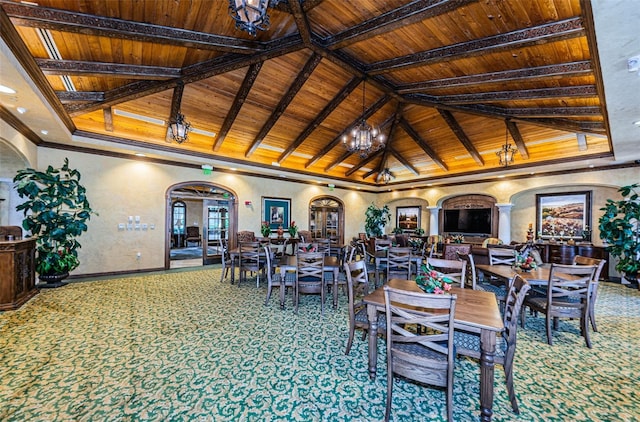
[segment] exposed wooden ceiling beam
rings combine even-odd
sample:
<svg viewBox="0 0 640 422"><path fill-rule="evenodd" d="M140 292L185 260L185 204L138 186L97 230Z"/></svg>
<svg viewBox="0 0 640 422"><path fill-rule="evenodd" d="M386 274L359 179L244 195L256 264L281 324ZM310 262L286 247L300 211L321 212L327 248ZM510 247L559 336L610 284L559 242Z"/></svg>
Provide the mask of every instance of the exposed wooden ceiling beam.
<svg viewBox="0 0 640 422"><path fill-rule="evenodd" d="M323 41L323 46L332 50L343 48L363 40L371 38L426 19L446 13L470 3L476 2L479 0L459 0L455 1L443 0L419 0L389 11L374 18L353 26L346 30L334 36L328 38Z"/></svg>
<svg viewBox="0 0 640 422"><path fill-rule="evenodd" d="M213 147L213 151L218 151L223 143L250 91L259 73L263 63L259 62L250 66L229 110L222 125Z"/></svg>
<svg viewBox="0 0 640 422"><path fill-rule="evenodd" d="M399 152L392 148L389 148L392 155L402 164L410 171L414 174L414 175L419 176L419 172L406 158L402 156Z"/></svg>
<svg viewBox="0 0 640 422"><path fill-rule="evenodd" d="M262 44L255 41L216 35L176 28L126 20L99 16L31 5L4 0L0 0L0 4L16 26L34 27L66 32L74 32L99 36L108 36L122 39L174 45L183 47L246 54L258 53L265 48Z"/></svg>
<svg viewBox="0 0 640 422"><path fill-rule="evenodd" d="M363 119L367 119L385 105L391 98L385 95L385 96L381 98L369 108L365 112L365 113L357 118L353 121L332 141L328 144L320 151L315 155L305 164L305 168L310 167L337 145L341 142L343 135L348 134L349 131Z"/></svg>
<svg viewBox="0 0 640 422"><path fill-rule="evenodd" d="M99 109L107 105L114 105L171 89L181 80L185 84L201 80L238 69L299 50L303 47L298 37L292 37L287 40L282 40L278 47L260 54L248 56L234 54L222 56L215 59L184 68L180 78L164 81L137 81L115 89L105 93L105 101L79 105L71 105L64 108L72 117Z"/></svg>
<svg viewBox="0 0 640 422"><path fill-rule="evenodd" d="M419 82L397 86L397 92L401 94L405 94L425 91L431 89L438 89L457 88L465 86L475 86L486 83L493 84L507 82L515 82L547 78L560 77L565 78L570 77L581 76L592 73L591 64L587 61L579 61L581 62L566 63L529 68L479 74L433 80Z"/></svg>
<svg viewBox="0 0 640 422"><path fill-rule="evenodd" d="M427 143L411 126L404 118L400 122L401 126L405 131L416 143L429 157L433 161L441 168L445 171L448 171L448 167L442 160L439 156Z"/></svg>
<svg viewBox="0 0 640 422"><path fill-rule="evenodd" d="M109 132L113 132L114 128L113 123L113 117L112 108L110 107L105 107L103 110L103 114L105 130Z"/></svg>
<svg viewBox="0 0 640 422"><path fill-rule="evenodd" d="M79 91L56 91L56 94L59 100L63 103L92 102L97 102L104 101L105 96L105 92Z"/></svg>
<svg viewBox="0 0 640 422"><path fill-rule="evenodd" d="M596 87L591 85L575 86L551 88L529 89L491 92L442 96L435 96L435 101L446 104L474 104L480 102L500 102L552 98L589 97L593 97L597 96Z"/></svg>
<svg viewBox="0 0 640 422"><path fill-rule="evenodd" d="M367 164L381 156L384 152L384 150L380 150L371 154L366 158L350 169L345 173L345 176L348 177L354 173Z"/></svg>
<svg viewBox="0 0 640 422"><path fill-rule="evenodd" d="M184 90L184 84L181 82L174 87L171 105L167 126L168 127L171 122L175 122L177 119L178 113L180 113L182 98Z"/></svg>
<svg viewBox="0 0 640 422"><path fill-rule="evenodd" d="M523 47L548 42L572 38L585 35L581 18L572 18L566 20L514 31L485 38L459 43L430 50L373 63L366 67L366 71L371 74L388 73L398 70L462 58L466 58L487 53Z"/></svg>
<svg viewBox="0 0 640 422"><path fill-rule="evenodd" d="M305 65L273 111L271 115L260 130L252 143L245 153L245 157L249 158L255 151L271 129L284 112L297 93L310 76L313 71L322 60L322 56L314 54L306 61Z"/></svg>
<svg viewBox="0 0 640 422"><path fill-rule="evenodd" d="M290 1L289 6L290 10L293 17L303 43L308 46L312 44L311 40L312 36L308 21L301 5L299 1Z"/></svg>
<svg viewBox="0 0 640 422"><path fill-rule="evenodd" d="M440 114L453 132L474 160L480 166L484 166L484 162L478 151L476 149L471 141L464 132L462 128L457 121L450 111L439 109L438 110Z"/></svg>
<svg viewBox="0 0 640 422"><path fill-rule="evenodd" d="M343 88L323 109L314 119L296 138L283 152L277 160L279 164L292 154L304 141L338 106L341 102L345 100L354 89L359 85L362 80L361 78L353 77Z"/></svg>
<svg viewBox="0 0 640 422"><path fill-rule="evenodd" d="M67 60L44 59L36 58L36 62L40 68L45 74L50 75L89 76L103 76L107 75L114 78L139 79L148 79L146 80L179 78L181 69L155 66L146 66L115 63L107 63Z"/></svg>
<svg viewBox="0 0 640 422"><path fill-rule="evenodd" d="M347 151L343 152L343 154L336 159L327 166L325 167L324 171L327 172L331 171L334 168L344 161L350 156L354 153L353 152L347 150Z"/></svg>
<svg viewBox="0 0 640 422"><path fill-rule="evenodd" d="M528 149L527 148L520 132L516 124L510 120L508 118L505 123L508 130L511 135L518 150L523 159L529 159Z"/></svg>

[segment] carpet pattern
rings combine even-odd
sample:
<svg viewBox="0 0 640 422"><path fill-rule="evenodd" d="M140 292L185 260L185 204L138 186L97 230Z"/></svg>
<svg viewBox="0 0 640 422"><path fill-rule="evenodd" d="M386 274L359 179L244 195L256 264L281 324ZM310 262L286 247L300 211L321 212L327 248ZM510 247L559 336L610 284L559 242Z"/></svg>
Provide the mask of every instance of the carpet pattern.
<svg viewBox="0 0 640 422"><path fill-rule="evenodd" d="M386 388L385 346L383 340L378 341L378 378L369 381L367 370L367 344L357 333L350 356L343 355L348 335L346 300L341 294L338 310L332 308L328 299L324 317L320 317L319 296L303 296L298 316L294 314L290 295L285 310L280 310L276 291L268 306L264 307L265 287L245 282L240 287L220 282L219 265L202 269L88 282L74 282L60 289L44 290L20 309L0 314L0 415L1 421L332 421L372 421L384 419ZM546 344L543 317L528 317L526 329L519 329L514 382L520 405L520 416L512 413L504 382L502 367L496 366L494 421L630 421L638 419L640 375L639 367L640 297L638 291L608 282L601 284L597 313L599 333L592 333L593 350L586 348L576 321L561 322L554 336L554 347ZM445 420L444 391L396 380L394 387L392 417L394 421ZM479 365L469 358L456 359L454 395L454 419L462 422L479 419Z"/></svg>

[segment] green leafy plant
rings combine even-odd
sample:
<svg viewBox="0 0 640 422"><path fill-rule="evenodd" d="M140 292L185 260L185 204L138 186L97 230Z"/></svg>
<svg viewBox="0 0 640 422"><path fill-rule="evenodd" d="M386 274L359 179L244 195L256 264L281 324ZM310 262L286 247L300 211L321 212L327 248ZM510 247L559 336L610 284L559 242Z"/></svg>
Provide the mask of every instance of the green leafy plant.
<svg viewBox="0 0 640 422"><path fill-rule="evenodd" d="M395 227L392 231L393 234L402 234L403 232L403 230L399 227Z"/></svg>
<svg viewBox="0 0 640 422"><path fill-rule="evenodd" d="M415 235L419 236L423 236L425 232L425 230L421 228L417 228L415 231Z"/></svg>
<svg viewBox="0 0 640 422"><path fill-rule="evenodd" d="M372 203L367 209L365 213L365 231L368 237L381 237L384 233L384 228L391 218L391 214L389 208L386 204L382 207L378 207Z"/></svg>
<svg viewBox="0 0 640 422"><path fill-rule="evenodd" d="M76 238L87 230L87 221L93 213L86 196L86 189L79 183L81 176L77 170L69 168L68 159L65 158L64 164L60 169L50 166L43 172L30 168L19 170L13 180L16 184L16 190L20 198L28 199L16 207L16 211L24 211L25 218L22 227L36 237L36 270L41 275L63 274L77 268L79 264L77 249L82 247Z"/></svg>
<svg viewBox="0 0 640 422"><path fill-rule="evenodd" d="M263 237L269 237L271 233L271 229L268 222L267 221L263 221L261 225L261 233Z"/></svg>
<svg viewBox="0 0 640 422"><path fill-rule="evenodd" d="M611 199L607 200L605 207L599 209L605 213L599 219L600 238L608 242L607 251L619 260L615 268L631 280L636 279L640 272L640 203L639 194L640 182L631 185L622 187L618 191L625 199L615 201Z"/></svg>
<svg viewBox="0 0 640 422"><path fill-rule="evenodd" d="M288 228L288 231L291 237L294 238L296 237L298 230L298 226L297 226L295 221L292 221Z"/></svg>

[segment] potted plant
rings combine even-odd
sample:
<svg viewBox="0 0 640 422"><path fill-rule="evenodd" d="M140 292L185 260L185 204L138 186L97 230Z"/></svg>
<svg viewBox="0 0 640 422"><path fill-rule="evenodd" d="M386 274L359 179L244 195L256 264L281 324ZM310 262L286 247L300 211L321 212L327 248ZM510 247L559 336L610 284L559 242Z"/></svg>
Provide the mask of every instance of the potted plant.
<svg viewBox="0 0 640 422"><path fill-rule="evenodd" d="M263 237L269 237L271 233L271 229L268 222L267 221L263 221L261 225L261 233Z"/></svg>
<svg viewBox="0 0 640 422"><path fill-rule="evenodd" d="M637 280L640 275L640 201L639 194L640 182L631 185L622 187L618 191L625 198L617 201L608 198L605 207L599 209L605 213L599 219L600 238L608 243L607 250L611 256L619 258L615 268L628 280Z"/></svg>
<svg viewBox="0 0 640 422"><path fill-rule="evenodd" d="M291 238L296 238L298 230L298 226L297 226L295 221L292 221L288 228L288 231Z"/></svg>
<svg viewBox="0 0 640 422"><path fill-rule="evenodd" d="M372 203L367 209L365 213L365 232L369 238L376 237L381 237L384 233L384 228L391 218L391 214L389 208L386 204L382 207L378 207Z"/></svg>
<svg viewBox="0 0 640 422"><path fill-rule="evenodd" d="M415 235L419 236L423 236L425 232L426 231L422 228L417 228L415 231Z"/></svg>
<svg viewBox="0 0 640 422"><path fill-rule="evenodd" d="M392 231L393 234L403 234L403 232L402 228L398 227L395 227Z"/></svg>
<svg viewBox="0 0 640 422"><path fill-rule="evenodd" d="M16 190L20 198L28 199L16 207L17 211L24 211L25 218L22 227L36 237L36 270L46 287L58 287L67 283L62 282L79 264L77 250L82 245L75 239L87 230L87 222L93 212L86 196L86 189L79 183L81 176L77 170L69 168L68 159L65 158L64 165L60 168L49 167L43 172L30 168L19 170L13 180L16 184Z"/></svg>

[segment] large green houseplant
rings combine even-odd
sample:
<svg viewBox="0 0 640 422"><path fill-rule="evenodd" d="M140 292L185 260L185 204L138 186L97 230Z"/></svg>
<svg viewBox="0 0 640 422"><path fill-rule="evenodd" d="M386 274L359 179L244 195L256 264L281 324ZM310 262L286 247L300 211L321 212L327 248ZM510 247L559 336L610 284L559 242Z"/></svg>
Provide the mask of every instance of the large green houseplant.
<svg viewBox="0 0 640 422"><path fill-rule="evenodd" d="M619 259L615 268L629 280L637 280L640 274L640 195L639 191L640 183L636 183L628 186L621 187L618 191L625 198L616 201L608 199L604 208L599 209L605 212L599 219L600 238L608 243L607 249L610 255Z"/></svg>
<svg viewBox="0 0 640 422"><path fill-rule="evenodd" d="M69 272L78 267L79 263L77 251L81 246L76 238L87 230L87 222L93 212L86 196L86 190L80 183L81 174L76 170L69 168L68 159L65 158L64 164L60 169L49 166L44 172L30 168L19 170L13 180L16 185L16 190L20 198L27 198L26 201L16 207L17 211L24 211L25 218L22 227L36 237L36 269L42 281L54 280L56 285L61 285L60 280L66 278Z"/></svg>
<svg viewBox="0 0 640 422"><path fill-rule="evenodd" d="M369 238L374 237L381 237L384 233L384 228L391 218L391 214L389 208L386 204L382 207L378 207L372 203L367 209L365 213L365 230L366 234Z"/></svg>

